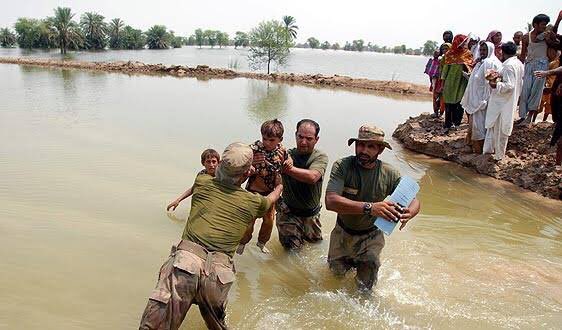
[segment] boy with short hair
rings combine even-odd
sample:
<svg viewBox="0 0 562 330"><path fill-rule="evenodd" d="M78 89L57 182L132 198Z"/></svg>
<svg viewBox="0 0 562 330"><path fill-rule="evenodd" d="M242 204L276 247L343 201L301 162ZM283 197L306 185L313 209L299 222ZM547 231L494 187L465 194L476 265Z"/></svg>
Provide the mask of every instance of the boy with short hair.
<svg viewBox="0 0 562 330"><path fill-rule="evenodd" d="M287 152L281 143L283 139L284 129L282 124L277 118L263 123L261 127L262 140L254 142L251 146L254 153L252 166L254 167L255 171L253 175L249 177L246 189L251 192L257 193L265 196L272 192L276 185L281 179L280 175L283 165L288 158ZM263 253L270 253L264 245L270 240L274 221L274 205L265 213L259 233L257 245ZM247 243L251 241L255 219L250 225L241 241L237 251L238 254L242 254Z"/></svg>
<svg viewBox="0 0 562 330"><path fill-rule="evenodd" d="M215 176L215 171L220 161L220 155L216 150L212 149L205 149L201 155L201 163L205 168L199 172L198 172L197 176L202 175L206 175ZM180 202L193 194L193 186L192 186L175 200L168 205L166 210L170 212L170 208L174 212Z"/></svg>

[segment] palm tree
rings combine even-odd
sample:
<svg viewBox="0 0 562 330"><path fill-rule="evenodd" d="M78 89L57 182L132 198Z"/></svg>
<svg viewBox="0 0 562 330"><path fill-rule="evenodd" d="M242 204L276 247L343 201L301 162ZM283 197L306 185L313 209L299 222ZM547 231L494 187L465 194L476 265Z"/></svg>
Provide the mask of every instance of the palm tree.
<svg viewBox="0 0 562 330"><path fill-rule="evenodd" d="M170 34L166 31L166 27L162 25L155 25L149 29L146 33L148 48L151 49L164 49L169 48L170 44Z"/></svg>
<svg viewBox="0 0 562 330"><path fill-rule="evenodd" d="M116 18L112 20L111 21L109 25L109 33L110 39L109 44L110 48L116 49L123 48L122 35L124 24L124 23L120 18Z"/></svg>
<svg viewBox="0 0 562 330"><path fill-rule="evenodd" d="M12 47L15 45L16 41L16 36L10 29L6 28L2 28L1 30L0 28L0 46L3 47Z"/></svg>
<svg viewBox="0 0 562 330"><path fill-rule="evenodd" d="M107 32L107 25L104 21L104 16L94 12L87 12L81 16L80 25L82 28L85 36L86 46L89 49L104 49L106 45L107 38L106 30Z"/></svg>
<svg viewBox="0 0 562 330"><path fill-rule="evenodd" d="M54 10L55 16L49 19L50 20L56 31L59 46L62 54L66 54L68 47L78 48L82 45L83 41L83 37L81 33L77 24L72 19L75 14L71 13L71 9L67 7L58 7Z"/></svg>
<svg viewBox="0 0 562 330"><path fill-rule="evenodd" d="M298 26L296 25L296 21L294 17L290 16L283 16L283 22L287 36L287 42L291 41L295 39L296 39L297 35Z"/></svg>

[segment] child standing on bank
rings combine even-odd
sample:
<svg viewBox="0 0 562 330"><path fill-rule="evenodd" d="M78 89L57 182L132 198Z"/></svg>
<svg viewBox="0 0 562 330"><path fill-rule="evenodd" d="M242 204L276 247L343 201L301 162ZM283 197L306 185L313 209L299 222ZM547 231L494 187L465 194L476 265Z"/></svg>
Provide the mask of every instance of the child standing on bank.
<svg viewBox="0 0 562 330"><path fill-rule="evenodd" d="M255 170L253 175L249 177L246 189L251 192L257 193L266 196L274 190L276 185L281 181L281 171L284 163L287 159L288 155L286 150L281 143L283 139L284 129L282 124L279 120L275 119L263 123L261 127L262 140L254 142L251 146L254 152L252 165ZM265 215L259 232L257 245L263 253L269 253L269 251L265 246L271 237L275 214L274 213L275 208L273 204ZM255 219L250 225L241 241L237 251L238 254L242 254L247 243L251 241Z"/></svg>
<svg viewBox="0 0 562 330"><path fill-rule="evenodd" d="M220 161L220 155L216 150L212 149L205 149L201 155L201 163L204 167L204 169L198 172L197 176L205 174L209 175L214 177L216 169ZM173 211L176 209L180 202L193 194L193 186L192 186L175 200L168 205L166 209L168 211L172 210Z"/></svg>

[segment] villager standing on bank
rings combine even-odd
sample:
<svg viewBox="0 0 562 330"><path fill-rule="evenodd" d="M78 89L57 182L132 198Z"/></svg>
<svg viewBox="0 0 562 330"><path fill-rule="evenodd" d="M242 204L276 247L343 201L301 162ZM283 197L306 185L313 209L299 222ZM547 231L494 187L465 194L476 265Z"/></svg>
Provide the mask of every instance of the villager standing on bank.
<svg viewBox="0 0 562 330"><path fill-rule="evenodd" d="M444 99L442 94L443 92L443 86L444 82L441 78L441 74L444 63L444 55L451 47L451 43L445 43L440 46L439 51L440 55L439 60L439 65L435 85L433 89L433 108L434 112L433 117L437 118L442 116L445 111L445 104Z"/></svg>
<svg viewBox="0 0 562 330"><path fill-rule="evenodd" d="M524 34L523 33L522 31L518 31L516 32L515 32L513 37L513 41L517 47L517 56L520 57L521 53L522 46L521 42Z"/></svg>
<svg viewBox="0 0 562 330"><path fill-rule="evenodd" d="M485 123L486 117L486 111L491 92L491 88L485 76L488 70L500 71L502 65L495 55L494 50L494 45L490 42L483 42L480 46L480 60L475 66L469 79L468 86L462 99L461 104L465 110L471 117L471 125L472 127L470 139L472 140L472 148L474 153L481 154L486 133Z"/></svg>
<svg viewBox="0 0 562 330"><path fill-rule="evenodd" d="M534 115L539 108L545 82L545 78L536 77L534 74L535 71L546 71L548 68L547 50L548 46L544 32L550 19L547 15L539 14L533 18L532 25L534 29L524 36L522 40L522 49L520 58L525 64L524 82L519 105L519 119L518 123L522 125L529 125Z"/></svg>
<svg viewBox="0 0 562 330"><path fill-rule="evenodd" d="M495 50L495 55L498 59L502 60L502 48L501 50L502 42L502 37L503 39L502 33L498 30L492 30L488 35L488 36L486 40L487 42L491 42L494 46Z"/></svg>
<svg viewBox="0 0 562 330"><path fill-rule="evenodd" d="M384 137L384 131L372 125L363 125L359 130L358 137L349 139L348 145L355 143L355 155L337 160L333 165L326 193L326 208L337 213L337 222L331 234L328 261L330 269L336 276L342 276L352 268L357 268L356 282L359 288L365 290L371 290L376 283L380 264L380 253L385 244L383 232L374 225L375 218L380 216L391 221L401 221L400 230L404 227L410 219L417 215L420 209L420 202L416 199L400 213L393 202L383 200L392 193L400 181L400 173L390 166L377 158L386 148L392 149Z"/></svg>
<svg viewBox="0 0 562 330"><path fill-rule="evenodd" d="M502 45L502 52L504 61L500 73L501 81L491 80L490 83L492 90L488 104L485 126L487 130L484 145L483 152L487 154L494 154L493 158L496 160L501 160L505 153L507 147L508 139L511 134L513 127L513 117L522 88L523 65L516 56L517 47L512 41Z"/></svg>
<svg viewBox="0 0 562 330"><path fill-rule="evenodd" d="M288 150L289 157L284 166L282 174L284 189L282 197L278 203L276 222L281 245L286 249L295 250L301 249L305 242L315 243L322 240L320 213L322 207L321 200L323 180L328 163L328 156L323 152L315 148L319 138L320 127L318 123L309 119L303 119L297 123L295 136L296 140L296 148Z"/></svg>
<svg viewBox="0 0 562 330"><path fill-rule="evenodd" d="M226 329L225 314L228 293L236 276L232 258L240 240L250 224L256 217L262 217L281 195L282 185L280 184L266 197L248 192L239 186L250 176L253 157L253 152L250 146L239 143L233 143L226 148L222 156L222 161L217 169L215 178L209 175L198 175L194 183L191 210L180 242L172 247L171 255L161 268L156 287L149 296L149 300L141 320L139 329L178 329L192 304L197 304L208 329Z"/></svg>
<svg viewBox="0 0 562 330"><path fill-rule="evenodd" d="M445 55L443 69L441 73L441 77L444 81L443 95L446 106L445 113L445 123L444 127L448 130L453 129L460 125L464 114L464 111L460 103L468 83L467 75L471 72L473 64L473 58L471 52L467 49L468 39L465 35L460 34L455 36L450 50Z"/></svg>

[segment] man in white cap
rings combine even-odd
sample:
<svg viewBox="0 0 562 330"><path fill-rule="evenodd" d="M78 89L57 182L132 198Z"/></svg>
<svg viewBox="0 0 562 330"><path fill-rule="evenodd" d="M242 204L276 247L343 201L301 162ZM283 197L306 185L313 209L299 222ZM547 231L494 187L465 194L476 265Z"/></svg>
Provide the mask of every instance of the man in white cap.
<svg viewBox="0 0 562 330"><path fill-rule="evenodd" d="M328 261L331 271L338 276L342 276L353 267L357 269L356 283L361 290L371 290L377 281L377 276L380 265L380 253L385 244L383 232L374 225L374 220L379 216L392 221L401 222L400 229L404 227L409 220L419 213L420 207L420 202L416 198L409 206L402 208L392 202L383 200L394 191L400 180L400 173L388 164L381 161L377 158L385 148L391 149L390 145L384 138L384 131L372 125L362 125L359 130L358 137L349 139L348 146L355 142L355 156L350 156L337 160L333 165L326 193L325 203L328 210L337 212L337 223L331 234Z"/></svg>
<svg viewBox="0 0 562 330"><path fill-rule="evenodd" d="M141 320L140 329L178 329L191 305L196 303L209 329L226 329L225 314L228 293L235 278L235 273L232 258L240 240L251 222L256 218L262 217L281 195L283 185L279 184L267 197L245 191L241 186L251 173L251 166L253 158L253 151L249 146L241 143L233 143L226 148L222 156L222 161L217 169L215 178L209 175L199 175L194 182L191 209L181 241L173 247L169 258L161 267L156 287L152 292Z"/></svg>

